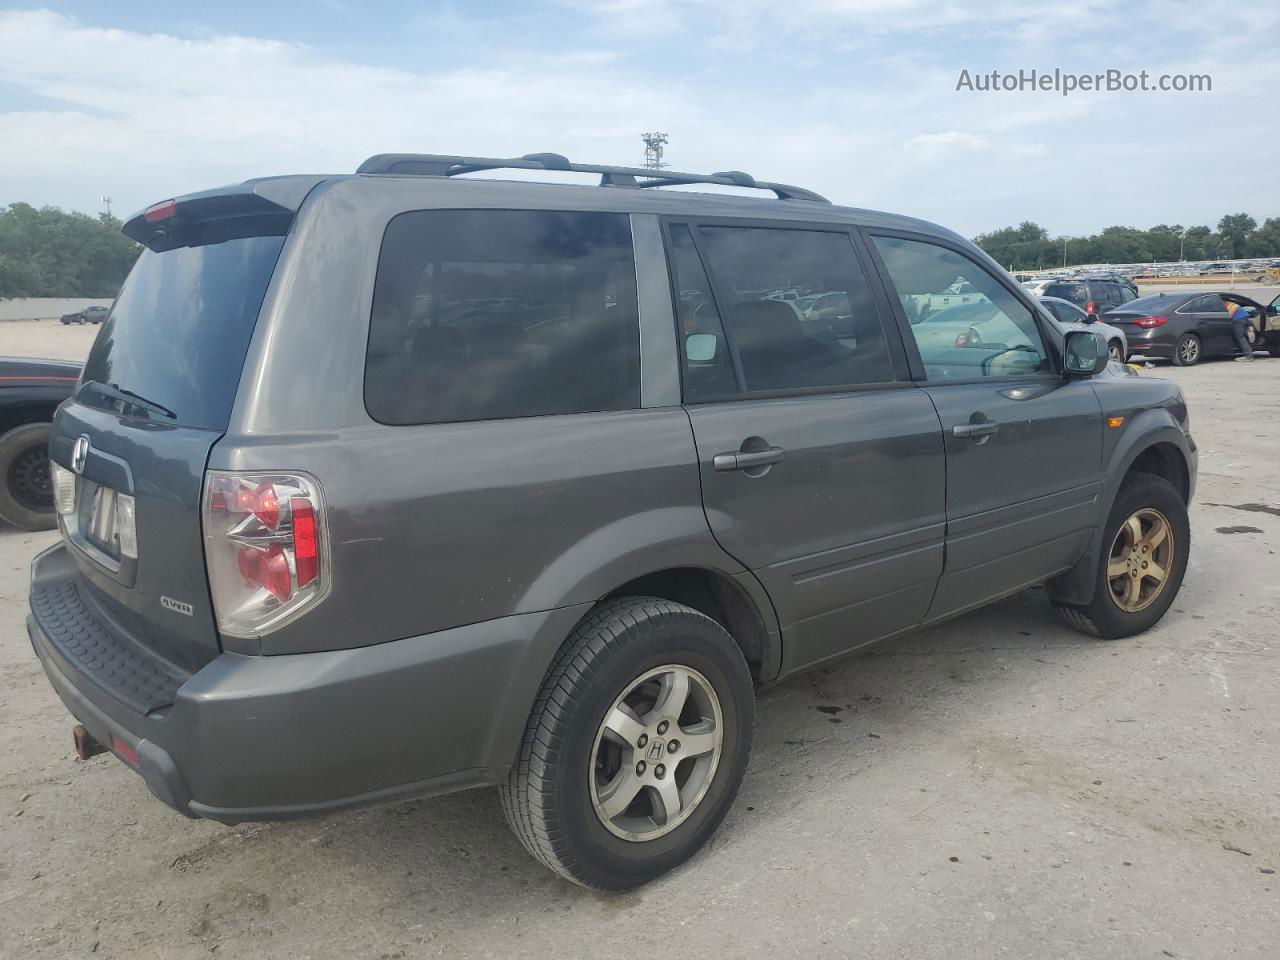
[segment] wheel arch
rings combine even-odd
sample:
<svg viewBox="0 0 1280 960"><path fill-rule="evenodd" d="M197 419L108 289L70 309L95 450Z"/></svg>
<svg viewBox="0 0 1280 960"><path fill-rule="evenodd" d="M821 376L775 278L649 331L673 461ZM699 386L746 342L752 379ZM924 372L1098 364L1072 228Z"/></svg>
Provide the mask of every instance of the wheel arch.
<svg viewBox="0 0 1280 960"><path fill-rule="evenodd" d="M776 677L781 661L780 632L772 605L757 579L748 572L731 575L722 570L696 566L680 566L656 570L633 578L619 585L601 598L601 602L625 596L651 596L683 604L697 610L720 624L739 646L755 680L759 683Z"/></svg>
<svg viewBox="0 0 1280 960"><path fill-rule="evenodd" d="M1096 585L1095 570L1102 549L1101 536L1113 503L1125 478L1134 472L1150 473L1168 480L1176 489L1185 503L1189 503L1194 494L1195 475L1193 450L1185 434L1175 423L1166 409L1152 409L1138 416L1124 441L1113 451L1105 472L1107 479L1101 499L1103 508L1086 550L1071 570L1050 581L1047 585L1051 598L1060 603L1082 605L1091 602Z"/></svg>

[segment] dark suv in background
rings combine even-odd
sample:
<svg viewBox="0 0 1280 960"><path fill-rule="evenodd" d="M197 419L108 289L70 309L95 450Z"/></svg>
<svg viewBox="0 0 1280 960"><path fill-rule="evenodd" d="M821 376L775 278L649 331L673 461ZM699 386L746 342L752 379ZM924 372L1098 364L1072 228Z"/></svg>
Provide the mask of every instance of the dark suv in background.
<svg viewBox="0 0 1280 960"><path fill-rule="evenodd" d="M1037 295L1066 300L1082 309L1090 322L1098 320L1102 314L1122 306L1138 297L1137 287L1131 281L1116 277L1049 281L1042 286Z"/></svg>
<svg viewBox="0 0 1280 960"><path fill-rule="evenodd" d="M1108 639L1145 631L1169 609L1186 570L1196 454L1178 387L1109 362L1093 331L1063 331L988 256L952 231L908 217L836 207L812 192L735 173L700 175L578 164L545 153L511 160L411 155L377 155L352 175L273 177L162 202L129 220L124 231L146 247L95 342L75 396L59 410L50 445L62 541L33 562L28 632L52 684L81 724L80 753L109 748L178 812L228 822L296 817L381 801L497 784L509 823L533 856L572 881L609 890L639 885L690 857L725 817L748 764L756 686L1042 583L1072 625ZM921 318L921 307L963 284L986 305L979 338ZM468 178L463 174L494 168L597 173L598 187ZM763 189L773 200L658 189L687 182ZM833 316L803 313L787 296L833 297Z"/></svg>

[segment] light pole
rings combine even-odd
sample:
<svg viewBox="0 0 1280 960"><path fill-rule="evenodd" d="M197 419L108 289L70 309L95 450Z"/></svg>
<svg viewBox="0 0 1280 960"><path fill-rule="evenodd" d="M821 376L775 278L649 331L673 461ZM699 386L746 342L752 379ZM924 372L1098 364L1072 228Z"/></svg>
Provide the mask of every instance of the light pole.
<svg viewBox="0 0 1280 960"><path fill-rule="evenodd" d="M1180 244L1179 261L1185 263L1184 249L1185 245L1185 239L1189 228L1184 228L1180 235Z"/></svg>

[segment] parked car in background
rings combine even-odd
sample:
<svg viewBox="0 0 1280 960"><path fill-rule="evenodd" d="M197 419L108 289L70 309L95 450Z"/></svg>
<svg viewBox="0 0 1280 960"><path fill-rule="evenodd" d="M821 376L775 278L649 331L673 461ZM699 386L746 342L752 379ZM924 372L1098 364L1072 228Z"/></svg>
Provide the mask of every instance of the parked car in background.
<svg viewBox="0 0 1280 960"><path fill-rule="evenodd" d="M20 358L0 358L0 519L25 530L49 529L56 525L48 457L50 426L56 407L72 393L80 372L80 365L61 361Z"/></svg>
<svg viewBox="0 0 1280 960"><path fill-rule="evenodd" d="M1042 297L1038 299L1063 329L1092 329L1106 337L1108 353L1112 360L1123 362L1128 358L1127 335L1120 328L1095 319L1091 321L1088 314L1071 302L1056 297Z"/></svg>
<svg viewBox="0 0 1280 960"><path fill-rule="evenodd" d="M90 323L98 324L104 321L110 313L108 306L92 305L81 310L62 315L61 323L65 325Z"/></svg>
<svg viewBox="0 0 1280 960"><path fill-rule="evenodd" d="M1145 632L1173 605L1185 571L1198 456L1178 385L1112 364L1096 331L1061 329L973 242L919 219L838 207L804 188L756 181L742 173L704 175L575 164L549 153L508 160L392 154L369 158L355 175L269 177L165 201L128 220L123 230L144 249L91 350L80 388L59 410L49 445L62 538L32 562L28 634L52 685L100 749L110 749L176 811L225 822L284 819L481 786L497 786L509 826L535 859L576 883L612 891L641 885L682 863L713 836L737 795L751 753L756 689L870 644L1042 585L1069 625L1109 639ZM972 288L982 342L959 347L906 309L920 297L946 296L958 281ZM598 174L602 186L458 177L461 172L508 168ZM850 335L800 315L793 301L817 292L841 294ZM751 186L770 198L660 190L659 182ZM83 789L111 789L117 778L93 778ZM468 304L492 298L503 304L478 314Z"/></svg>
<svg viewBox="0 0 1280 960"><path fill-rule="evenodd" d="M1175 365L1193 365L1208 357L1235 355L1239 353L1224 301L1237 302L1251 311L1250 340L1257 348L1266 348L1273 357L1280 357L1280 319L1277 314L1280 296L1267 306L1238 293L1170 292L1157 294L1128 302L1122 307L1103 314L1104 321L1126 332L1130 354L1172 360Z"/></svg>
<svg viewBox="0 0 1280 960"><path fill-rule="evenodd" d="M1092 276L1077 279L1048 281L1030 288L1036 297L1051 297L1068 301L1081 309L1092 320L1098 319L1101 314L1137 298L1138 292L1136 285L1126 279L1117 277L1097 278Z"/></svg>

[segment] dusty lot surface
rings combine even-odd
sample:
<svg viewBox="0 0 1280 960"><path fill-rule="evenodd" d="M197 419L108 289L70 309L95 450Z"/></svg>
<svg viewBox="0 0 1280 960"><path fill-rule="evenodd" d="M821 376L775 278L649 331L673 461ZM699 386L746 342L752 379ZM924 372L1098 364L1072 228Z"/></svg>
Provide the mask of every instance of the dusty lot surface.
<svg viewBox="0 0 1280 960"><path fill-rule="evenodd" d="M755 751L739 801L710 847L675 874L631 895L604 898L561 882L529 859L506 829L492 794L476 792L307 822L233 827L183 820L152 799L139 778L109 756L78 764L71 754L70 718L44 679L23 626L28 560L54 536L0 533L0 957L297 958L663 956L667 957L1082 958L1274 958L1280 939L1280 634L1280 485L1280 359L1247 366L1223 362L1143 373L1177 378L1190 399L1202 459L1190 569L1175 609L1147 636L1113 643L1090 640L1059 625L1040 590L762 693ZM83 357L94 330L0 323L0 352Z"/></svg>

